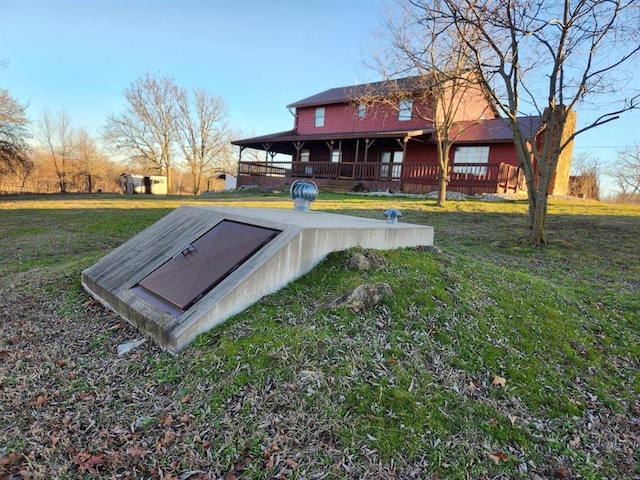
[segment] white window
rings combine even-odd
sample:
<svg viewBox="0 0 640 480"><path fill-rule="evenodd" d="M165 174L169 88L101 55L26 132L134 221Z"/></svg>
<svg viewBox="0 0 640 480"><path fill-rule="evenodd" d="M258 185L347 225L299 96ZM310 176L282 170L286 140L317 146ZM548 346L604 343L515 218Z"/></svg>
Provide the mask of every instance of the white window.
<svg viewBox="0 0 640 480"><path fill-rule="evenodd" d="M411 120L412 116L413 100L400 100L398 107L398 121L406 121Z"/></svg>
<svg viewBox="0 0 640 480"><path fill-rule="evenodd" d="M300 161L303 162L308 162L310 157L310 151L307 149L300 151Z"/></svg>
<svg viewBox="0 0 640 480"><path fill-rule="evenodd" d="M332 153L331 160L333 163L337 163L341 161L342 157L342 152L339 150L333 150Z"/></svg>
<svg viewBox="0 0 640 480"><path fill-rule="evenodd" d="M359 104L358 106L358 110L357 112L358 118L364 118L366 114L366 105L364 104Z"/></svg>
<svg viewBox="0 0 640 480"><path fill-rule="evenodd" d="M489 146L477 146L473 147L456 147L455 150L453 173L463 173L477 175L485 175L487 170L485 165L488 163L489 155Z"/></svg>
<svg viewBox="0 0 640 480"><path fill-rule="evenodd" d="M319 107L315 109L315 124L314 122L315 127L322 127L324 126L325 114L325 108L323 107Z"/></svg>

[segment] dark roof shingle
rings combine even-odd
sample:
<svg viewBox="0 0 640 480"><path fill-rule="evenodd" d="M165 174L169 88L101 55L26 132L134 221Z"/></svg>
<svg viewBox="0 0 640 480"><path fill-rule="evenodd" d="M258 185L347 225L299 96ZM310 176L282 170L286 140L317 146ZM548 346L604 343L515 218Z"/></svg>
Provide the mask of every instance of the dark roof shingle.
<svg viewBox="0 0 640 480"><path fill-rule="evenodd" d="M388 80L351 86L332 88L293 103L286 107L293 108L349 102L365 96L377 96L392 92L396 93L401 92L416 92L424 89L426 84L429 80L424 76L416 76L399 79Z"/></svg>
<svg viewBox="0 0 640 480"><path fill-rule="evenodd" d="M502 118L491 119L483 120L476 123L472 122L459 122L453 126L464 130L455 142L475 143L486 142L513 142L513 135L509 119ZM538 132L543 124L542 117L538 116L524 116L518 118L518 122L523 133L526 137L533 138Z"/></svg>

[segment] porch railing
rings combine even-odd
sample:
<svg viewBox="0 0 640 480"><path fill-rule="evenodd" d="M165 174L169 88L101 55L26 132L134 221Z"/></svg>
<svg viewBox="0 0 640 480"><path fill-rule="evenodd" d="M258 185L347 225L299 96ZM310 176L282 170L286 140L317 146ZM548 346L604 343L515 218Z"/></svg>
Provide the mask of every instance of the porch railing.
<svg viewBox="0 0 640 480"><path fill-rule="evenodd" d="M313 178L332 180L367 181L400 181L404 183L432 185L437 185L439 174L439 166L434 163L416 163L344 162L238 162L238 176L269 177ZM504 163L492 164L483 163L473 164L450 164L450 185L468 186L495 185L505 191L524 186L522 172L516 167Z"/></svg>

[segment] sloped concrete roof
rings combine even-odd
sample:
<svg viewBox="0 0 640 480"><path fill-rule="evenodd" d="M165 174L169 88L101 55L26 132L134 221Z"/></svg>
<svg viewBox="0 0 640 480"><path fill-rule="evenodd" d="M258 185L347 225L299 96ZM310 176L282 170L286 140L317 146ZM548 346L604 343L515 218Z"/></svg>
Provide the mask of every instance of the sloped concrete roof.
<svg viewBox="0 0 640 480"><path fill-rule="evenodd" d="M381 220L310 211L304 212L294 210L191 206L184 206L175 210L107 255L94 265L82 272L82 285L93 297L149 335L160 346L173 353L177 353L191 343L199 334L207 331L250 306L261 298L280 289L311 270L331 252L357 247L383 250L433 244L433 227L402 223L388 224L381 213ZM139 282L167 262L174 258L188 245L224 220L228 220L279 230L279 234L236 269L186 311L178 312L164 308L137 293Z"/></svg>

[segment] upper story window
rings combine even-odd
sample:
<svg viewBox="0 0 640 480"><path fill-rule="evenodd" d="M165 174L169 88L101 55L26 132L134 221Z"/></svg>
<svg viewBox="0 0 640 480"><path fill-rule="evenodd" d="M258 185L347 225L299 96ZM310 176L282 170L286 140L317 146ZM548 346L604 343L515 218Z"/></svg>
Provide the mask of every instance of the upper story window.
<svg viewBox="0 0 640 480"><path fill-rule="evenodd" d="M413 100L400 100L398 107L398 121L404 121L411 120L412 116Z"/></svg>
<svg viewBox="0 0 640 480"><path fill-rule="evenodd" d="M366 114L366 105L364 104L359 104L358 107L357 114L358 118L364 118Z"/></svg>
<svg viewBox="0 0 640 480"><path fill-rule="evenodd" d="M315 110L315 119L314 126L317 127L322 127L324 126L325 114L325 107L317 107Z"/></svg>

